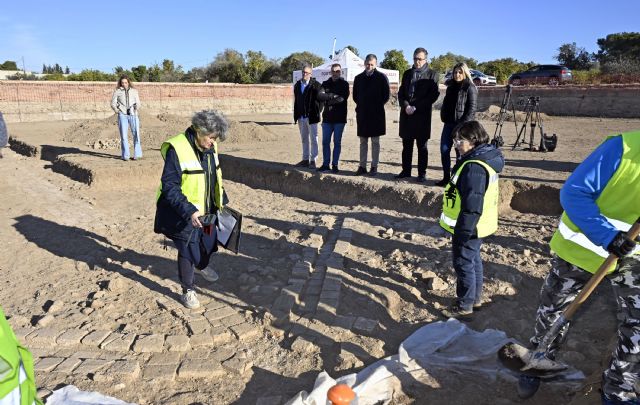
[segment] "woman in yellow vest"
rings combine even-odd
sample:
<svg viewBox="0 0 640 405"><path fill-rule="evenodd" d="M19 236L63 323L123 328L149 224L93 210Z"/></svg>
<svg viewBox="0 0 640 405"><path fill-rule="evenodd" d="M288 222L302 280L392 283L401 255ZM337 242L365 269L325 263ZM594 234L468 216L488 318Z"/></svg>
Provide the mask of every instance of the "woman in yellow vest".
<svg viewBox="0 0 640 405"><path fill-rule="evenodd" d="M537 347L549 328L573 300L610 253L620 258L607 277L611 283L618 302L618 340L608 368L603 372L602 393L603 404L640 404L639 384L640 372L640 247L625 234L640 216L640 130L609 137L584 160L567 179L560 192L560 201L564 211L549 245L554 255L553 268L547 276L540 292L540 305L536 313L535 332L530 341L532 347ZM521 398L531 397L539 388L540 378L522 375L518 384L518 393ZM568 324L553 342L548 352L549 358L554 358L558 344L564 340L569 329Z"/></svg>
<svg viewBox="0 0 640 405"><path fill-rule="evenodd" d="M194 267L201 271L201 275L207 280L212 282L217 280L218 276L209 263L211 254L217 250L215 225L202 224L202 217L209 214L214 214L226 204L227 200L222 185L222 175L217 152L217 141L224 141L228 130L228 123L222 114L214 110L207 110L196 113L192 118L192 124L186 131L167 140L161 145L161 153L165 161L160 186L157 193L157 208L154 227L155 233L161 233L174 241L178 251L178 271L182 289L181 300L184 306L190 309L199 308L199 303L194 288Z"/></svg>
<svg viewBox="0 0 640 405"><path fill-rule="evenodd" d="M452 133L455 146L461 156L452 171L453 175L445 187L443 199L443 211L440 218L440 225L453 235L452 251L453 255L453 265L457 275L456 294L457 298L453 305L441 312L447 317L456 318L471 315L474 308L480 308L483 283L483 267L480 255L480 248L483 238L495 232L498 224L498 174L504 168L504 159L500 150L489 144L489 135L478 121L467 121L456 127Z"/></svg>

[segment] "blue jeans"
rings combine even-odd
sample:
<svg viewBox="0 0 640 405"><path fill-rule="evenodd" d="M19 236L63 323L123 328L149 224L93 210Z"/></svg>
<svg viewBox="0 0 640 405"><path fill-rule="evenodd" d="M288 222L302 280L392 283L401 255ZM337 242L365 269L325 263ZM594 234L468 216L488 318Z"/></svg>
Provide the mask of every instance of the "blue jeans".
<svg viewBox="0 0 640 405"><path fill-rule="evenodd" d="M453 248L453 264L457 277L456 293L458 304L465 309L472 309L473 303L480 303L483 285L483 267L480 254L480 247L482 243L482 239L476 238L459 245L454 243Z"/></svg>
<svg viewBox="0 0 640 405"><path fill-rule="evenodd" d="M345 125L345 123L322 123L322 130L323 136L322 140L323 152L323 167L338 166L341 149L341 140ZM331 160L331 143L332 133L334 144L333 157Z"/></svg>
<svg viewBox="0 0 640 405"><path fill-rule="evenodd" d="M130 158L129 144L128 139L128 130L131 129L134 145L134 158L142 158L142 152L139 134L139 121L137 115L127 115L122 113L118 113L118 122L121 144L121 155L122 159L127 160Z"/></svg>
<svg viewBox="0 0 640 405"><path fill-rule="evenodd" d="M440 147L442 168L443 168L443 178L448 180L451 176L451 161L450 152L452 148L453 144L452 132L456 125L457 124L451 124L445 123L442 130ZM456 161L459 157L459 154L457 150L458 149L454 149L456 154Z"/></svg>

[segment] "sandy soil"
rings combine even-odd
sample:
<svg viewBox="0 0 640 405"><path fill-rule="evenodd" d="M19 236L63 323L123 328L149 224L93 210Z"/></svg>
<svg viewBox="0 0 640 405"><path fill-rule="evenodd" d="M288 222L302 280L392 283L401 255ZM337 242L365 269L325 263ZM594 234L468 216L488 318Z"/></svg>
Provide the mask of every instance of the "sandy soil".
<svg viewBox="0 0 640 405"><path fill-rule="evenodd" d="M299 198L295 191L287 195L230 181L225 183L234 207L245 214L243 247L240 256L221 251L215 260L221 278L215 284L196 278L202 311L183 310L179 304L175 249L152 231L155 189L160 173L159 143L166 137L183 130L189 120L172 116L142 117L144 160L136 162L121 162L114 120L9 124L10 136L40 148L39 160L7 150L0 164L0 286L0 302L17 333L33 351L37 361L37 381L43 395L67 383L138 403L274 404L283 403L300 390L311 390L316 374L325 369L334 377L354 372L380 358L397 352L399 343L422 325L443 319L438 311L455 297L455 274L450 263L450 239L438 229L436 219L377 207L370 200L344 206L335 194L335 204L320 203L327 199ZM538 290L551 265L548 243L558 218L554 215L540 215L508 209L501 214L499 231L482 245L485 268L484 306L467 324L475 329L497 328L524 342L532 331ZM547 117L545 132L558 134L560 141L555 153L541 153L505 148L507 167L502 178L558 188L574 167L608 134L640 128L640 120ZM615 309L609 286L600 286L575 322L561 356L588 375L580 389L547 383L528 404L598 404L600 379L614 335ZM519 404L513 380L500 378L495 382L478 375L461 375L442 370L427 370L426 376L404 384L394 403ZM220 146L222 153L273 165L292 164L300 159L300 141L288 115L234 117L229 142ZM349 122L344 135L342 173L322 178L348 178L354 188L386 183L396 188L424 188L438 193L432 182L440 179L438 142L441 125L435 113L427 184L421 185L409 180L397 185L392 176L399 171L400 139L394 135L383 136L379 178L352 178L359 161L355 125ZM335 317L328 321L315 310L313 281L326 284L321 275L333 268L336 256L341 284ZM89 186L55 170L62 156L100 172L100 180ZM308 275L287 319L279 318L279 304L297 283L300 268ZM89 339L98 332L128 340L128 344L110 345L109 338ZM506 122L502 133L510 145L516 140L512 123ZM397 122L389 115L388 133L397 134ZM161 337L159 345L144 345L146 336ZM114 365L133 365L129 371L117 373ZM485 119L486 127L492 136L496 123ZM320 175L306 170L304 179Z"/></svg>

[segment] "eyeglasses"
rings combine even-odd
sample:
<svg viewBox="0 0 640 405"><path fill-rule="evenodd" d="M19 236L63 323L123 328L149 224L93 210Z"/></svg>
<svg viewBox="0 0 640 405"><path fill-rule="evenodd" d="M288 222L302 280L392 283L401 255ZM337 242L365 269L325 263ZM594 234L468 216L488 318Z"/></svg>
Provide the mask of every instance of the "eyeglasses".
<svg viewBox="0 0 640 405"><path fill-rule="evenodd" d="M423 61L426 59L424 58L420 58L414 57L413 60L416 61Z"/></svg>
<svg viewBox="0 0 640 405"><path fill-rule="evenodd" d="M308 75L312 74L312 72L310 72L304 71L303 74Z"/></svg>
<svg viewBox="0 0 640 405"><path fill-rule="evenodd" d="M340 70L333 70L330 72L335 73L339 73L342 71Z"/></svg>
<svg viewBox="0 0 640 405"><path fill-rule="evenodd" d="M455 144L456 145L460 145L464 142L468 140L465 139L457 138L454 138L453 141Z"/></svg>

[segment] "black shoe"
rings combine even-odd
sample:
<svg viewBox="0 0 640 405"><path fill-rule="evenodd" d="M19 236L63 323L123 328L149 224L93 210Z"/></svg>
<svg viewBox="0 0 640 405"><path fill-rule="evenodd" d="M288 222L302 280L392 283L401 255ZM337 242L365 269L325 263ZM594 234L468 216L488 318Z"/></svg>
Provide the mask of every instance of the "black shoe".
<svg viewBox="0 0 640 405"><path fill-rule="evenodd" d="M449 182L450 179L449 178L445 178L435 183L436 186L442 187L446 186Z"/></svg>
<svg viewBox="0 0 640 405"><path fill-rule="evenodd" d="M467 317L473 314L473 309L463 309L459 304L454 304L454 305L441 311L441 312L445 317L458 319Z"/></svg>
<svg viewBox="0 0 640 405"><path fill-rule="evenodd" d="M532 397L536 393L539 388L540 384L540 378L523 374L519 377L517 389L518 396L522 399L526 399Z"/></svg>
<svg viewBox="0 0 640 405"><path fill-rule="evenodd" d="M426 182L426 178L425 175L419 175L416 177L416 181L420 183L424 183Z"/></svg>
<svg viewBox="0 0 640 405"><path fill-rule="evenodd" d="M315 162L309 162L308 165L309 168L314 169L316 168L316 166Z"/></svg>
<svg viewBox="0 0 640 405"><path fill-rule="evenodd" d="M297 167L308 167L309 165L309 161L307 160L302 160L295 165Z"/></svg>
<svg viewBox="0 0 640 405"><path fill-rule="evenodd" d="M370 169L369 173L368 174L373 177L374 176L376 176L378 172L377 173L377 168L376 166L372 166Z"/></svg>
<svg viewBox="0 0 640 405"><path fill-rule="evenodd" d="M361 166L360 166L355 173L357 175L363 175L367 173L367 169Z"/></svg>
<svg viewBox="0 0 640 405"><path fill-rule="evenodd" d="M334 165L331 167L331 171L334 173L338 173L339 171L338 166L336 165Z"/></svg>
<svg viewBox="0 0 640 405"><path fill-rule="evenodd" d="M410 177L410 173L409 173L402 171L400 173L394 176L396 179L400 179L408 177Z"/></svg>
<svg viewBox="0 0 640 405"><path fill-rule="evenodd" d="M328 171L331 169L327 166L323 166L325 165L321 166L316 170L320 172Z"/></svg>

